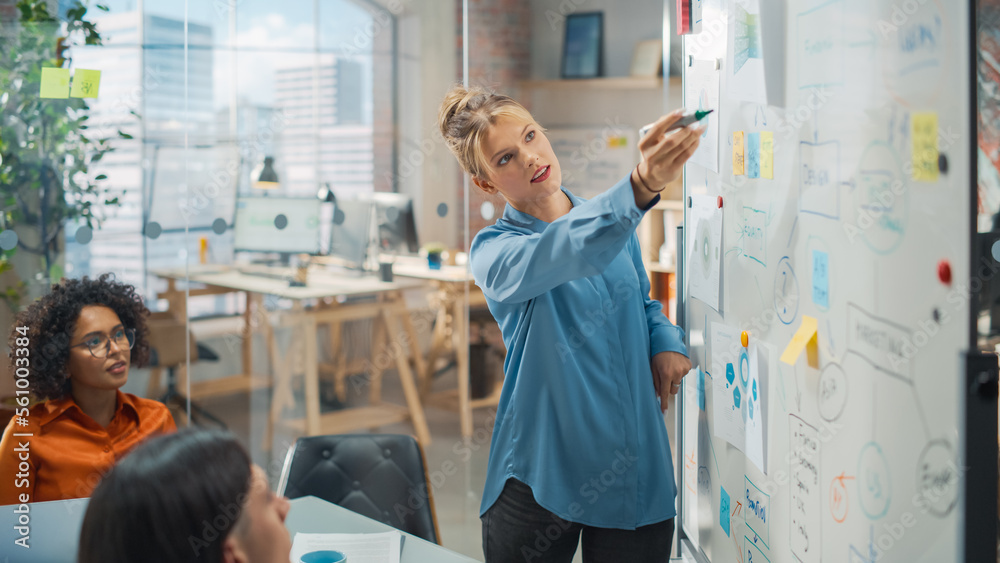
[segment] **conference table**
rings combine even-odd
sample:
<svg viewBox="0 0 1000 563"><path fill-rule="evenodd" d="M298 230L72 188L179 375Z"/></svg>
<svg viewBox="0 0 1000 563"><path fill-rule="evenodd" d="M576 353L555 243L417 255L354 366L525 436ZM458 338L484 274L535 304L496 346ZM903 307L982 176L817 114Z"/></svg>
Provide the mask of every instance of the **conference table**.
<svg viewBox="0 0 1000 563"><path fill-rule="evenodd" d="M168 281L168 289L157 296L168 301L170 310L180 321L186 317L187 296L212 295L233 292L246 293L244 329L240 337L242 349L242 373L215 381L205 382L197 392L192 384L192 397L198 397L203 392L214 394L219 389L229 392L259 387L261 376L252 375L251 342L254 328L262 329L270 358L274 387L264 446L270 447L274 424L283 424L309 435L340 433L356 429L377 427L408 420L412 422L417 439L425 446L432 442L410 363L411 357L420 373L424 359L401 291L424 286L419 280L402 278L385 283L373 276L346 275L315 266L310 268L305 286L291 286L288 280L294 277L293 269L264 266L243 266L207 265L185 269L157 270L154 274ZM388 354L398 371L406 402L406 407L380 401L377 395L385 362L371 361L366 378L373 388L370 405L320 414L319 361L317 326L330 325L332 335L339 335L342 323L362 319L376 319L376 337L372 353L382 353L407 340L410 352ZM305 419L282 420L283 409L295 407L292 380L297 362L304 373ZM294 330L293 345L301 346L302 352L281 354L273 334L272 316L277 316L279 325L289 326ZM264 294L292 300L291 310L269 312L261 305ZM184 279L197 287L180 287ZM394 329L397 321L402 324L402 331Z"/></svg>
<svg viewBox="0 0 1000 563"><path fill-rule="evenodd" d="M397 530L389 525L373 520L316 497L309 496L296 499L290 501L291 507L285 522L286 527L294 537L294 533L377 533ZM467 563L477 561L413 535L403 532L401 563Z"/></svg>
<svg viewBox="0 0 1000 563"><path fill-rule="evenodd" d="M64 563L75 561L83 519L89 498L27 504L30 517L28 548L19 547L13 542L21 537L16 528L19 515L14 512L16 505L0 506L0 553L11 563ZM285 526L293 537L295 533L376 533L396 530L394 528L315 497L303 497L290 501L291 508L285 520ZM400 563L468 563L474 560L405 532Z"/></svg>

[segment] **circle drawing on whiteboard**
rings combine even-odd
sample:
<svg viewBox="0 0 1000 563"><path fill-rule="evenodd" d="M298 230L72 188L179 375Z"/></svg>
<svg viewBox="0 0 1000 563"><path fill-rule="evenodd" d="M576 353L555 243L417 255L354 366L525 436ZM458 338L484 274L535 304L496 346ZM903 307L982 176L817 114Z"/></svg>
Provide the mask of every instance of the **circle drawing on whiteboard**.
<svg viewBox="0 0 1000 563"><path fill-rule="evenodd" d="M905 235L908 224L909 196L909 189L899 156L895 149L887 143L876 141L867 146L860 160L854 192L855 208L857 215L849 233L857 233L870 249L878 254L885 255L894 252L899 246Z"/></svg>
<svg viewBox="0 0 1000 563"><path fill-rule="evenodd" d="M740 356L739 367L741 384L744 388L748 387L750 374L749 371L749 358L746 349L742 349Z"/></svg>
<svg viewBox="0 0 1000 563"><path fill-rule="evenodd" d="M929 512L939 517L945 517L953 510L957 503L959 479L955 459L955 455L949 443L943 440L935 440L927 444L920 456L917 467L917 487Z"/></svg>
<svg viewBox="0 0 1000 563"><path fill-rule="evenodd" d="M708 221L699 221L696 236L694 242L694 253L700 264L700 274L704 280L710 279L711 269L711 262L713 243L709 228Z"/></svg>
<svg viewBox="0 0 1000 563"><path fill-rule="evenodd" d="M843 370L837 363L830 363L823 370L819 379L817 400L820 413L824 420L833 421L840 417L846 405L847 399L847 379Z"/></svg>
<svg viewBox="0 0 1000 563"><path fill-rule="evenodd" d="M886 459L880 446L873 442L869 442L864 447L859 458L856 480L861 507L868 518L875 521L887 513L891 498L891 486L889 470Z"/></svg>
<svg viewBox="0 0 1000 563"><path fill-rule="evenodd" d="M843 478L835 478L831 483L830 489L829 502L831 513L835 521L839 523L843 523L847 516L849 505L848 492Z"/></svg>
<svg viewBox="0 0 1000 563"><path fill-rule="evenodd" d="M787 255L779 261L774 286L774 306L780 321L784 324L791 324L797 315L799 299L799 288L797 278Z"/></svg>

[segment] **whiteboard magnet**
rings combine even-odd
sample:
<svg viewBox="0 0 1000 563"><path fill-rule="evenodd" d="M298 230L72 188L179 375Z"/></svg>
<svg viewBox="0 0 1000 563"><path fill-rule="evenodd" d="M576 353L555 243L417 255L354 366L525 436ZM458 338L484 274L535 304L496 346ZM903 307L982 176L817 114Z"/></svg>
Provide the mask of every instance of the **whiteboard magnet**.
<svg viewBox="0 0 1000 563"><path fill-rule="evenodd" d="M719 209L720 207L720 210L723 206L723 200L722 196L718 196L717 203Z"/></svg>
<svg viewBox="0 0 1000 563"><path fill-rule="evenodd" d="M741 334L741 343L743 347L747 347L749 343L749 333L746 331L742 331Z"/></svg>
<svg viewBox="0 0 1000 563"><path fill-rule="evenodd" d="M938 265L938 275L941 282L946 285L950 285L952 280L952 275L951 271L950 264L947 260L941 260Z"/></svg>

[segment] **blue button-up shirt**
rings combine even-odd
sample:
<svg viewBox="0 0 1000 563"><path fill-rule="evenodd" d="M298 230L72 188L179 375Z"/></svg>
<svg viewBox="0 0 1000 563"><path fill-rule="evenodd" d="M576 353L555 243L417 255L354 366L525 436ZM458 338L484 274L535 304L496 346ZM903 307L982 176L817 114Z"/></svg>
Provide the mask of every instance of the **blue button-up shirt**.
<svg viewBox="0 0 1000 563"><path fill-rule="evenodd" d="M564 519L598 527L632 529L674 517L676 492L668 438L652 381L650 358L663 350L686 354L682 330L668 322L658 301L649 299L649 287L635 230L645 210L636 207L629 176L606 192L588 201L563 190L574 206L569 213L548 224L507 205L502 218L476 235L470 253L472 272L500 326L507 349L504 382L493 433L481 513L485 513L498 498L508 477L529 484L539 505Z"/></svg>

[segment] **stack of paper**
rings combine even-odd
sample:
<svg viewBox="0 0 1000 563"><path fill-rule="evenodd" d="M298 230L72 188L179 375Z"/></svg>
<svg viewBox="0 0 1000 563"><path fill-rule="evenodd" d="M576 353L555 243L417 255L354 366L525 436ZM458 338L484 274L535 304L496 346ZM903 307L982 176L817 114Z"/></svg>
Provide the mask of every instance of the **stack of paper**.
<svg viewBox="0 0 1000 563"><path fill-rule="evenodd" d="M291 561L298 563L304 554L315 551L328 550L335 550L344 553L349 563L400 563L402 540L402 534L397 531L379 533L333 534L322 534L296 533L293 542L291 553Z"/></svg>

